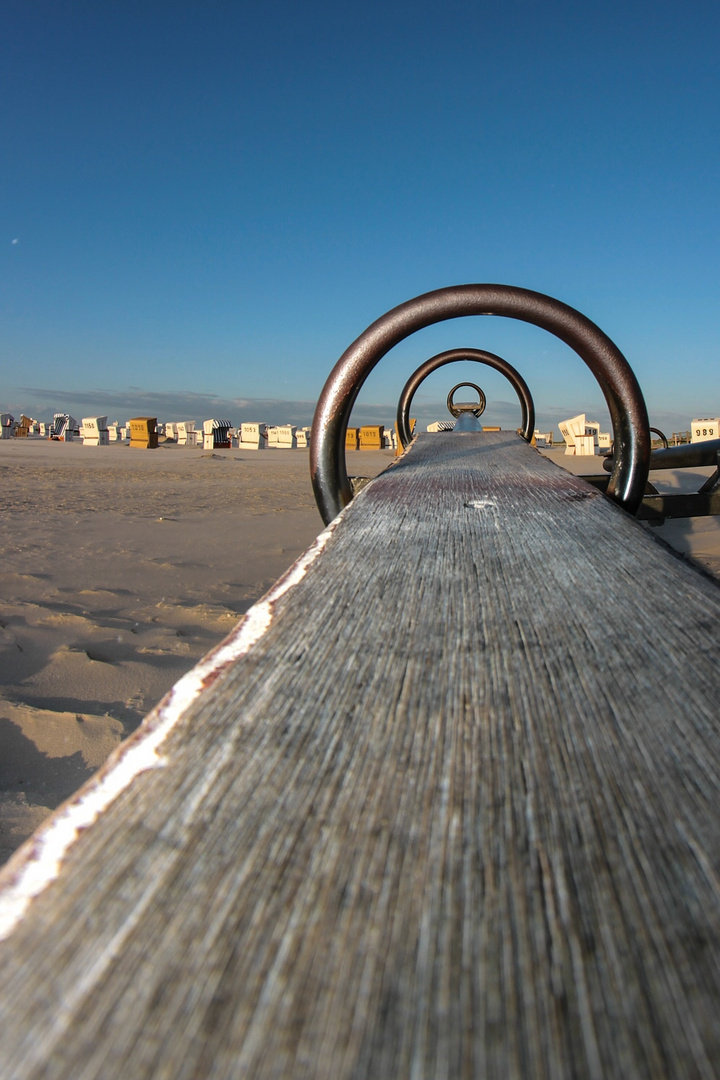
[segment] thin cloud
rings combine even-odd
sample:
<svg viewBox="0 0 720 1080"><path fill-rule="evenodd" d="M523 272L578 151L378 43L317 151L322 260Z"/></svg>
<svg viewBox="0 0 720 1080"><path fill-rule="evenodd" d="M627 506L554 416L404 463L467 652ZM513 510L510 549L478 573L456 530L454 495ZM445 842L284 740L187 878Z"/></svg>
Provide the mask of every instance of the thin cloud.
<svg viewBox="0 0 720 1080"><path fill-rule="evenodd" d="M15 391L16 399L3 406L11 411L24 411L40 419L49 418L54 412L65 411L80 419L85 415L107 415L112 419L125 420L136 415L156 415L160 421L191 419L198 421L214 417L228 418L234 423L257 420L270 423L291 423L301 426L311 422L316 402L289 400L274 398L230 398L207 393L183 392L155 392L132 388L123 391L99 389L85 390L62 390L57 388L21 387Z"/></svg>
<svg viewBox="0 0 720 1080"><path fill-rule="evenodd" d="M10 411L24 411L40 419L49 419L54 412L65 411L80 419L85 415L107 415L112 419L125 420L134 415L152 415L163 421L187 419L203 420L213 417L229 418L235 425L244 421L259 421L271 423L291 423L299 426L310 425L317 402L297 399L228 397L207 393L185 392L153 392L131 387L124 391L97 389L79 391L36 387L22 387L17 390L18 400L7 404ZM390 426L395 422L397 403L370 403L358 402L350 419L353 425L378 423ZM515 428L520 423L520 409L517 401L491 401L485 418L487 422ZM432 401L423 402L421 396L413 403L412 414L423 425L435 420L448 418L445 404ZM560 419L570 414L561 413Z"/></svg>

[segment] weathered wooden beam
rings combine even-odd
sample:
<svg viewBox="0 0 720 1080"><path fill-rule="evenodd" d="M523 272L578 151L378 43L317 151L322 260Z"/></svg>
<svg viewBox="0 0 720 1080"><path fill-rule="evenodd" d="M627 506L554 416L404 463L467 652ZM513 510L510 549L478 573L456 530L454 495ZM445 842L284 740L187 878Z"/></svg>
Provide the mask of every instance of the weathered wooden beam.
<svg viewBox="0 0 720 1080"><path fill-rule="evenodd" d="M442 1077L715 1077L720 1056L720 746L718 738L720 590L605 498L510 435L439 434L420 438L399 462L366 488L224 643L181 682L101 772L18 853L1 876L0 1076L31 1078Z"/></svg>

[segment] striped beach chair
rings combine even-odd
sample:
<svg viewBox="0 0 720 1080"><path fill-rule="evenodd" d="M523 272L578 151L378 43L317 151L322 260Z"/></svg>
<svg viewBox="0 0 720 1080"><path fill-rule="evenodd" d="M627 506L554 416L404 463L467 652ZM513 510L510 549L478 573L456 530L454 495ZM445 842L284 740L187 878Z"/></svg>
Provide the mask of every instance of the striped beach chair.
<svg viewBox="0 0 720 1080"><path fill-rule="evenodd" d="M232 427L232 422L228 420L210 419L203 422L203 449L231 448L230 431Z"/></svg>
<svg viewBox="0 0 720 1080"><path fill-rule="evenodd" d="M53 441L72 441L74 437L78 432L78 423L72 416L66 413L55 413L49 437Z"/></svg>

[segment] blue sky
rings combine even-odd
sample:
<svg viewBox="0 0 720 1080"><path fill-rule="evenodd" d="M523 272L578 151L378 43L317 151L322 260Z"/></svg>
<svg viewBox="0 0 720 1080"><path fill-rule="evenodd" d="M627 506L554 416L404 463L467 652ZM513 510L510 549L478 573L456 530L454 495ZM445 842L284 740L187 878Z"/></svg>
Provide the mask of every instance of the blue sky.
<svg viewBox="0 0 720 1080"><path fill-rule="evenodd" d="M720 415L719 324L720 8L709 2L478 2L229 3L224 0L5 0L0 7L0 131L0 406L44 417L65 407L79 416L107 411L113 419L150 410L162 419L227 417L307 423L326 376L345 347L382 312L431 288L473 281L503 282L546 292L580 309L616 341L638 375L653 424L669 431L686 428L694 415ZM531 386L541 429L577 411L605 420L604 398L581 360L545 332L505 320L483 318L445 323L404 341L369 377L356 407L355 420L391 419L404 381L420 362L441 349L468 345L498 352L518 368ZM487 422L519 423L519 407L508 384L494 372L464 365L433 374L416 397L418 416L444 418L446 391L464 377L480 383L488 396Z"/></svg>

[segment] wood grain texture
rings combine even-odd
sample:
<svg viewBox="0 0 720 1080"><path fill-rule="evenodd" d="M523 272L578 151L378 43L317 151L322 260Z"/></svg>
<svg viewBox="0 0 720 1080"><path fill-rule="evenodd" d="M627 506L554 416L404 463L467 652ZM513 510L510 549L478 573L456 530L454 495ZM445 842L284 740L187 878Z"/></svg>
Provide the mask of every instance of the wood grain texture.
<svg viewBox="0 0 720 1080"><path fill-rule="evenodd" d="M68 849L56 880L41 892L0 948L0 1075L20 1080L60 1078L415 1077L716 1077L720 1058L720 912L719 589L601 495L509 434L426 435L352 503L302 580L273 602L271 624L244 657L226 668L175 725L161 748L168 764L138 775ZM31 845L3 873L7 889L33 861Z"/></svg>

